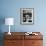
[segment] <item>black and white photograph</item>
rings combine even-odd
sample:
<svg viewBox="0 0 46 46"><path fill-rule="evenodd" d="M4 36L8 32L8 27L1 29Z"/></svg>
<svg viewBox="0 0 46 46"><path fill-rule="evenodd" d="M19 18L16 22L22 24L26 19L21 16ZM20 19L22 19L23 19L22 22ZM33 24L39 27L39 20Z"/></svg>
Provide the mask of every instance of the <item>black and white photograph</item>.
<svg viewBox="0 0 46 46"><path fill-rule="evenodd" d="M34 19L33 21L34 17L34 13L32 12L34 12L34 8L21 8L20 11L20 17L21 15L20 19L20 23L23 24L33 24L34 22L33 23Z"/></svg>

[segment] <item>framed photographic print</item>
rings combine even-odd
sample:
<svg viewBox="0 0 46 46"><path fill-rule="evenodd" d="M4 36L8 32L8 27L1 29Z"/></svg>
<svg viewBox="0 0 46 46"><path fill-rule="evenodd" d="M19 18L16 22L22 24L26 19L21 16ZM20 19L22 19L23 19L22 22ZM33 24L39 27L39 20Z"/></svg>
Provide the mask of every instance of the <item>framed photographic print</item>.
<svg viewBox="0 0 46 46"><path fill-rule="evenodd" d="M23 24L33 24L34 22L33 18L34 20L34 8L21 8L20 11L20 23Z"/></svg>

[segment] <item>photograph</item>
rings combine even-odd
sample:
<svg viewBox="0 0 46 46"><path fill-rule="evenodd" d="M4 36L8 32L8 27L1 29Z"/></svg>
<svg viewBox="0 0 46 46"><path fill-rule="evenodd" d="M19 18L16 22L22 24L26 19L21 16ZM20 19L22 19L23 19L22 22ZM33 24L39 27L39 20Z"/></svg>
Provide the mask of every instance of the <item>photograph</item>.
<svg viewBox="0 0 46 46"><path fill-rule="evenodd" d="M33 24L34 22L33 21L34 17L34 13L32 12L34 12L34 8L21 8L20 11L20 17L21 15L20 19L20 23L23 24Z"/></svg>

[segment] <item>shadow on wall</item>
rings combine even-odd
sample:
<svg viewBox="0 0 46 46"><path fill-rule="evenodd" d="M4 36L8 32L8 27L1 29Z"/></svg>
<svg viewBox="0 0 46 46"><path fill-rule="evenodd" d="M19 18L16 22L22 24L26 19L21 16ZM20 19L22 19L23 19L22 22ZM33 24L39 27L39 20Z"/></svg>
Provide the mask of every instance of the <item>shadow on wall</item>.
<svg viewBox="0 0 46 46"><path fill-rule="evenodd" d="M3 43L3 38L4 40L3 33L0 33L0 46L4 46Z"/></svg>
<svg viewBox="0 0 46 46"><path fill-rule="evenodd" d="M2 33L2 25L6 24L5 23L5 17L4 16L0 16L0 33Z"/></svg>
<svg viewBox="0 0 46 46"><path fill-rule="evenodd" d="M4 16L0 16L0 46L3 46L3 35L4 33L2 31L2 26L5 22L5 17Z"/></svg>

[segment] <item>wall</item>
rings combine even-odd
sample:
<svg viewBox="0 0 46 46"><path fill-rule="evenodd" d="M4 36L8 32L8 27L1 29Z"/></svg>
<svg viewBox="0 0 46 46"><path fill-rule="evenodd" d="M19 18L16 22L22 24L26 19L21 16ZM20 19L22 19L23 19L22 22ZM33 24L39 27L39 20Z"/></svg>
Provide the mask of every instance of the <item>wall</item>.
<svg viewBox="0 0 46 46"><path fill-rule="evenodd" d="M0 5L1 3L0 8L0 19L2 20L3 18L3 22L5 18L8 17L13 17L15 20L14 26L11 26L11 32L28 32L26 31L32 32L30 31L34 32L39 31L43 33L44 37L44 38L45 41L46 40L45 37L46 39L45 35L46 37L46 0L0 0ZM20 8L34 8L34 24L32 25L24 25L20 24ZM3 23L1 23L0 26L0 32L6 32L7 31L8 33L8 26L7 26ZM45 46L46 42L44 41L44 42L44 46Z"/></svg>

